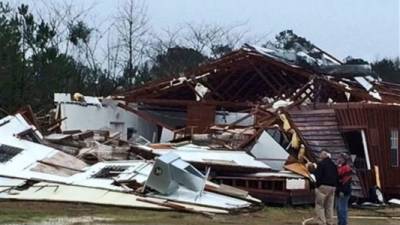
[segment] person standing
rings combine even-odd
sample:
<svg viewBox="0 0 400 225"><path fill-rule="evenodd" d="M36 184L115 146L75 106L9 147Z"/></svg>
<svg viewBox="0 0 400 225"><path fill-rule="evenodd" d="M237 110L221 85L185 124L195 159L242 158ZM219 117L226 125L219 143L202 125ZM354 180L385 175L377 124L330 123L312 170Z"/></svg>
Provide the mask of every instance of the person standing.
<svg viewBox="0 0 400 225"><path fill-rule="evenodd" d="M314 218L314 222L320 225L334 225L334 218L333 220L334 212L335 191L338 183L338 174L337 167L330 157L330 154L324 150L319 155L320 160L317 164L313 172L316 181L315 196L315 211L316 215Z"/></svg>
<svg viewBox="0 0 400 225"><path fill-rule="evenodd" d="M336 204L338 221L338 225L347 225L348 213L348 204L351 194L352 170L349 164L349 160L350 158L347 154L343 153L339 156L338 163L338 173L339 179L338 186L336 192Z"/></svg>

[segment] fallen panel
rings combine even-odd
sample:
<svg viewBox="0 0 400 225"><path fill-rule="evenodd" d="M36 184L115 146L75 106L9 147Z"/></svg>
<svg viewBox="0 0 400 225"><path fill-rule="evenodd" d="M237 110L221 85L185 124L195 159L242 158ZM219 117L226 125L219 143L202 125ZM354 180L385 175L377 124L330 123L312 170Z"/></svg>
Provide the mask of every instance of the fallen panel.
<svg viewBox="0 0 400 225"><path fill-rule="evenodd" d="M270 166L273 170L281 171L289 155L283 147L279 144L272 138L270 134L265 131L263 131L260 137L257 141L255 145L253 147L250 152L256 159L261 161L265 163Z"/></svg>
<svg viewBox="0 0 400 225"><path fill-rule="evenodd" d="M166 128L162 128L161 136L160 139L160 143L165 143L170 141L174 139L174 132Z"/></svg>
<svg viewBox="0 0 400 225"><path fill-rule="evenodd" d="M24 181L23 180L13 179L7 183L1 183L0 188L0 199L23 200L67 202L75 202L96 204L105 205L128 207L150 209L174 210L171 208L148 202L152 201L161 201L157 198L145 197L129 193L95 188L61 184L45 182L38 183L24 190L18 190L14 189L10 190L6 190L1 186L17 184ZM183 209L187 208L203 212L216 213L228 213L227 210L205 207L175 202L174 203ZM141 199L146 199L149 201L144 201Z"/></svg>
<svg viewBox="0 0 400 225"><path fill-rule="evenodd" d="M1 136L17 136L17 135L25 132L31 130L31 132L39 138L43 138L39 131L36 130L36 128L28 123L21 114L18 114L14 116L8 116L1 119L0 120L0 132Z"/></svg>
<svg viewBox="0 0 400 225"><path fill-rule="evenodd" d="M171 152L177 155L185 161L189 162L197 166L206 167L211 167L212 170L215 169L219 171L241 171L249 173L256 172L266 171L270 171L271 167L260 161L255 160L252 156L243 151L234 151L212 150L207 147L203 147L191 144L177 147L153 148L146 146L138 146L137 149L142 150L143 154L149 153L147 154L163 155Z"/></svg>

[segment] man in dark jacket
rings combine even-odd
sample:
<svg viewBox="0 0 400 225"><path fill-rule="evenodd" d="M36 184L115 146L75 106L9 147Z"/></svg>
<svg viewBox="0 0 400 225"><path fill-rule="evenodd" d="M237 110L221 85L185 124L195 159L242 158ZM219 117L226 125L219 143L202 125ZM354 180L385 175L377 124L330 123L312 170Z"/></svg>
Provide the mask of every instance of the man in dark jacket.
<svg viewBox="0 0 400 225"><path fill-rule="evenodd" d="M333 215L334 217L334 206L335 192L338 181L338 176L337 167L331 159L329 153L323 150L320 154L320 162L316 166L316 168L313 173L315 177L316 181L315 196L315 211L316 215L315 220L316 223L322 225L334 225Z"/></svg>

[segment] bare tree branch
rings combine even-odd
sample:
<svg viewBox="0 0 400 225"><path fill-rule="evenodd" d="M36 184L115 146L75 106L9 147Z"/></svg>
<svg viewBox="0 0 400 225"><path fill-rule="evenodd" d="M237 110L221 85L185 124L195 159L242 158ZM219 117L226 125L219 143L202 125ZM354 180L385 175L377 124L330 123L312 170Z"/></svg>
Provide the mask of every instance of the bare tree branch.
<svg viewBox="0 0 400 225"><path fill-rule="evenodd" d="M119 15L115 21L115 28L118 35L120 56L125 63L128 69L132 70L137 61L141 60L143 50L144 46L144 35L148 33L149 30L147 14L147 8L143 1L137 0L130 0L124 5L120 6L119 11Z"/></svg>

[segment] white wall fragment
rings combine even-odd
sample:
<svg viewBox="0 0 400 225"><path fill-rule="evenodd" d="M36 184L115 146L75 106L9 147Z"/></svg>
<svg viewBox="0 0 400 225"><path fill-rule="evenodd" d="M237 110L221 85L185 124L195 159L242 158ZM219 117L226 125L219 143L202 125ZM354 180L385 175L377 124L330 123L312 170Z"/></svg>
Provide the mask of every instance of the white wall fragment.
<svg viewBox="0 0 400 225"><path fill-rule="evenodd" d="M196 91L198 95L196 95L196 101L200 101L208 91L209 89L199 82L198 82L195 87L195 91Z"/></svg>
<svg viewBox="0 0 400 225"><path fill-rule="evenodd" d="M286 179L286 189L289 190L294 190L305 189L306 185L305 180L303 179Z"/></svg>
<svg viewBox="0 0 400 225"><path fill-rule="evenodd" d="M276 101L274 104L273 102L272 108L277 109L281 107L286 107L292 104L293 102L294 101L286 100L280 100Z"/></svg>
<svg viewBox="0 0 400 225"><path fill-rule="evenodd" d="M157 130L157 126L145 120L133 113L119 107L91 105L85 105L66 103L61 103L60 105L61 113L60 118L67 118L61 122L61 131L70 130L102 130L105 128L113 132L121 132L121 139L127 140L128 136L128 129L130 134L138 134L152 141L153 133Z"/></svg>
<svg viewBox="0 0 400 225"><path fill-rule="evenodd" d="M71 102L71 94L67 93L55 93L54 96L54 102L56 103L67 102Z"/></svg>
<svg viewBox="0 0 400 225"><path fill-rule="evenodd" d="M351 96L350 92L345 92L345 95L348 101L349 101Z"/></svg>
<svg viewBox="0 0 400 225"><path fill-rule="evenodd" d="M160 143L166 143L171 141L172 139L173 141L174 136L174 132L166 128L162 128L161 138L160 139Z"/></svg>
<svg viewBox="0 0 400 225"><path fill-rule="evenodd" d="M283 166L287 159L289 155L283 147L279 144L265 131L264 130L262 134L260 137L257 141L257 142L253 147L250 152L256 159L261 161L265 163L271 167L273 169L278 171L282 170Z"/></svg>
<svg viewBox="0 0 400 225"><path fill-rule="evenodd" d="M373 87L373 85L367 81L364 77L356 76L358 77L354 77L354 78L365 90L370 91Z"/></svg>
<svg viewBox="0 0 400 225"><path fill-rule="evenodd" d="M370 95L376 99L378 100L382 100L381 96L380 96L379 92L378 92L375 90L371 91L370 90L369 95Z"/></svg>

